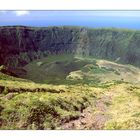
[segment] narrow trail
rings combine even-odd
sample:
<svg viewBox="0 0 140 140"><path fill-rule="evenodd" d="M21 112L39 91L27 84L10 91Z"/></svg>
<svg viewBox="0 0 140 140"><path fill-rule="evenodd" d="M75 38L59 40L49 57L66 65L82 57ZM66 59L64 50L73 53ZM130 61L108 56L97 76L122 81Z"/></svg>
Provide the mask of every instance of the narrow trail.
<svg viewBox="0 0 140 140"><path fill-rule="evenodd" d="M83 111L78 119L69 122L62 125L62 129L77 129L81 130L86 129L91 130L116 129L140 129L139 109L140 107L140 91L138 87L132 87L129 85L123 84L118 85L114 86L102 92L104 93L100 95L99 96L89 107L84 110Z"/></svg>
<svg viewBox="0 0 140 140"><path fill-rule="evenodd" d="M111 115L110 117L107 113L109 108L110 103L111 105L112 96L113 95L105 94L94 102L90 107L85 108L78 119L70 121L71 122L65 123L66 124L62 125L62 129L69 129L69 130L73 129L77 129L81 130L84 129L84 130L86 129L99 130L103 129L105 122L109 120L110 118L111 120Z"/></svg>

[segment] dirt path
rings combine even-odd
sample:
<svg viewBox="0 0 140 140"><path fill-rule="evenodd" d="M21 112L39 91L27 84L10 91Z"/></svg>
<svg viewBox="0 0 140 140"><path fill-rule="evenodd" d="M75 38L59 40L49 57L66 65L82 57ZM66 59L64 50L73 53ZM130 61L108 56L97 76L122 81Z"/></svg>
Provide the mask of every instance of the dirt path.
<svg viewBox="0 0 140 140"><path fill-rule="evenodd" d="M62 124L62 129L87 129L92 130L115 129L140 129L140 120L139 116L140 112L139 113L140 103L140 91L138 87L132 87L128 84L122 84L114 86L104 91L103 92L93 103L93 104L84 110L83 111L78 119L76 120L71 121L63 125Z"/></svg>
<svg viewBox="0 0 140 140"><path fill-rule="evenodd" d="M109 108L109 106L111 103L112 98L111 95L106 95L106 94L104 95L95 101L92 106L89 107L84 110L83 111L78 119L76 120L71 121L63 125L62 124L62 129L81 129L79 130L84 129L84 130L87 129L94 130L94 129L98 130L103 129L105 122L109 120L110 119L112 118L108 115L107 116L107 112Z"/></svg>

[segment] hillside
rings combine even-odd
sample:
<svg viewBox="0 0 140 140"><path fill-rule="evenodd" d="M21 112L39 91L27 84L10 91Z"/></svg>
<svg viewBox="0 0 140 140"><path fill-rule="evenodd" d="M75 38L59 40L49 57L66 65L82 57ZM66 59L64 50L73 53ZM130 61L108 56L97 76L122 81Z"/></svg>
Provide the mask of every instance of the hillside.
<svg viewBox="0 0 140 140"><path fill-rule="evenodd" d="M78 83L89 84L93 84L97 85L97 83L103 83L115 81L120 81L132 83L140 83L140 69L135 67L131 65L125 65L119 64L105 60L97 59L90 57L79 57L71 55L51 55L47 57L42 59L36 60L23 67L26 72L26 74L22 76L21 77L25 79L29 79L33 81L38 83L57 84L74 84Z"/></svg>
<svg viewBox="0 0 140 140"><path fill-rule="evenodd" d="M7 26L3 27L0 27L0 130L9 130L27 130L32 129L37 130L56 129L60 130L67 129L84 129L93 130L97 129L101 130L120 129L140 129L140 113L139 109L140 105L140 31L121 29L115 29L111 28L107 29L93 29L82 27L37 27L15 26Z"/></svg>
<svg viewBox="0 0 140 140"><path fill-rule="evenodd" d="M64 27L66 26L58 27L37 27L15 26L6 26L4 27L0 27L0 64L15 67L19 66L23 66L36 59L40 58L45 57L50 54L71 54L83 56L90 56L103 59L111 60L127 64L131 64L140 67L140 46L139 48L140 40L140 31L120 29L112 29L114 28L106 29L93 29L82 27Z"/></svg>
<svg viewBox="0 0 140 140"><path fill-rule="evenodd" d="M38 84L30 81L12 77L8 76L4 76L0 80L0 129L4 130L6 129L15 130L39 129L37 130L52 129L89 129L87 130L96 129L140 129L140 114L139 110L140 102L140 86L135 84L125 83L126 82L117 81L101 84L95 83L98 85L92 84L89 85L85 84L63 85ZM1 72L0 75L1 78Z"/></svg>

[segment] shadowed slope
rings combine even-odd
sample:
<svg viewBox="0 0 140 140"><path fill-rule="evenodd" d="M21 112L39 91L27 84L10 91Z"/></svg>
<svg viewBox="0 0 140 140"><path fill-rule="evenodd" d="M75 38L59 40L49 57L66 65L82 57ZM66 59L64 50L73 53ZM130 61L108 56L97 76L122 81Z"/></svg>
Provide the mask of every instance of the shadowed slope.
<svg viewBox="0 0 140 140"><path fill-rule="evenodd" d="M64 27L66 26L58 27L48 27L44 28L44 27L40 28L21 26L8 26L6 27L0 27L0 63L11 67L23 66L36 59L48 56L50 54L71 54L85 56L90 56L98 58L111 60L134 65L136 66L140 66L140 45L139 47L140 41L140 31L120 29L93 29L82 27Z"/></svg>

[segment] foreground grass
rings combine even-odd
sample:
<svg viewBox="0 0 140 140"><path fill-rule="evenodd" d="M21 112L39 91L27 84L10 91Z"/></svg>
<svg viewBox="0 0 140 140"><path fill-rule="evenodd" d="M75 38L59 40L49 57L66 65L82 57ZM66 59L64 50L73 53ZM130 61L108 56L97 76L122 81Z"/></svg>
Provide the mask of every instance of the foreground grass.
<svg viewBox="0 0 140 140"><path fill-rule="evenodd" d="M55 85L37 84L28 80L24 80L19 78L10 77L9 75L6 79L4 77L0 79L0 88L4 86L4 90L1 90L0 95L0 129L9 129L13 130L18 129L62 129L65 123L70 123L74 120L78 120L81 116L82 112L87 108L91 108L93 110L91 115L94 121L94 117L96 117L100 114L108 116L109 120L106 121L102 129L140 129L140 109L139 111L140 103L140 86L135 84L131 84L120 81L109 82L102 84L86 84L64 85ZM106 97L110 97L111 101L107 102L103 101ZM90 128L86 127L88 129L96 129L92 125L92 119L91 122ZM100 109L100 105L97 105L97 102L101 102L101 101L105 103L101 104L101 111ZM107 109L102 113L102 107L104 108L105 105ZM80 127L78 128L75 127L75 129L80 129Z"/></svg>
<svg viewBox="0 0 140 140"><path fill-rule="evenodd" d="M111 92L112 96L112 104L111 104L107 113L110 114L111 118L107 123L106 121L105 128L103 129L124 130L135 130L140 129L140 93L140 87L138 86L133 85L133 86L125 84L122 84L115 88L114 90L114 87L108 94L108 96Z"/></svg>
<svg viewBox="0 0 140 140"><path fill-rule="evenodd" d="M1 117L0 119L1 129L61 129L62 124L74 119L78 118L83 109L84 109L91 104L95 100L100 89L86 86L80 86L76 85L78 86L58 86L62 91L62 88L65 93L46 92L29 92L15 93L1 94L0 101L0 105ZM48 88L55 88L52 86ZM30 86L32 89L31 85Z"/></svg>

